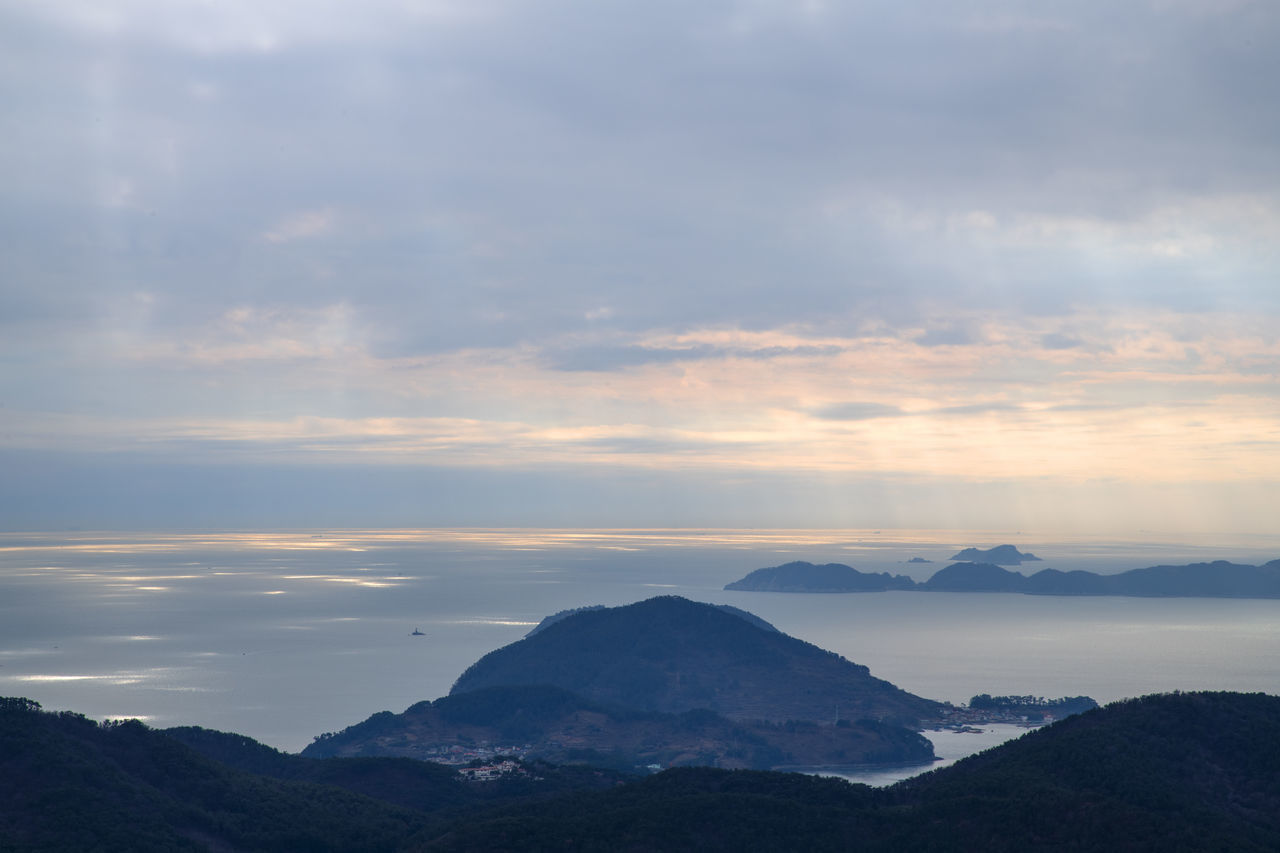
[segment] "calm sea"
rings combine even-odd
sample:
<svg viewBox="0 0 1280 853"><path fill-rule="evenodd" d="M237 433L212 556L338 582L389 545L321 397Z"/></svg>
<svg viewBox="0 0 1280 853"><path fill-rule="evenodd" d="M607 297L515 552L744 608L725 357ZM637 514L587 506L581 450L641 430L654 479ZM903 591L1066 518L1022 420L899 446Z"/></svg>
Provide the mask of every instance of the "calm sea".
<svg viewBox="0 0 1280 853"><path fill-rule="evenodd" d="M1012 543L1045 559L1022 567L1025 573L1045 567L1111 572L1155 564L1224 559L1255 564L1280 557L1280 537L1164 541L1064 539L1001 531L755 531L382 530L274 532L0 534L0 695L26 695L50 709L72 709L96 718L137 716L155 726L194 725L240 732L282 749L297 751L322 732L338 730L372 714L444 695L465 667L490 650L519 639L547 613L590 604L618 605L666 593L743 607L789 633L869 666L874 674L922 696L961 703L975 694L1090 695L1102 702L1156 691L1218 689L1280 693L1280 601L1042 597L992 594L899 593L807 595L725 592L722 586L754 569L796 559L848 563L864 571L887 571L925 579L961 547ZM940 736L940 755L981 749L1017 731L996 731L984 736Z"/></svg>

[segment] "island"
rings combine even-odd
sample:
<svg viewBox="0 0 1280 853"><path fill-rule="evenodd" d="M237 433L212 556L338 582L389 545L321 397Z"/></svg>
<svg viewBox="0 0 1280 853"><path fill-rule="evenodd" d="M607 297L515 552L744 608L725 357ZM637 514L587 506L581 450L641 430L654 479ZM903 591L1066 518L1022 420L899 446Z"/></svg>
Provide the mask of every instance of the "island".
<svg viewBox="0 0 1280 853"><path fill-rule="evenodd" d="M868 668L781 632L757 616L737 608L695 602L676 596L663 596L620 607L589 607L553 614L521 640L483 656L460 676L447 697L416 704L398 715L385 710L340 732L322 735L303 752L309 756L398 756L444 761L494 757L500 753L559 762L584 761L618 767L701 765L735 768L931 762L933 746L920 732L924 722L943 719L950 706L914 695L870 674Z"/></svg>
<svg viewBox="0 0 1280 853"><path fill-rule="evenodd" d="M1002 544L986 550L971 547L962 550L950 558L955 561L982 562L1000 565L1018 565L1023 562L1042 561L1035 554L1019 552L1015 546L1007 544Z"/></svg>
<svg viewBox="0 0 1280 853"><path fill-rule="evenodd" d="M1013 592L1042 595L1159 597L1251 598L1265 599L1280 598L1280 559L1258 566L1220 561L1175 566L1165 565L1132 570L1112 575L1101 575L1084 571L1064 572L1049 568L1028 576L990 564L976 563L958 563L943 569L917 588L924 591L975 592Z"/></svg>
<svg viewBox="0 0 1280 853"><path fill-rule="evenodd" d="M820 565L802 561L796 561L779 566L755 570L740 580L727 584L723 589L730 590L821 593L832 592L875 592L896 589L912 589L915 584L909 577L898 575L863 573L847 565L835 563Z"/></svg>
<svg viewBox="0 0 1280 853"><path fill-rule="evenodd" d="M1280 558L1257 566L1221 560L1180 565L1159 565L1107 575L1078 570L1066 572L1047 567L1029 576L991 562L970 561L956 562L937 571L928 580L919 583L900 575L862 573L837 563L820 566L798 562L753 571L739 580L725 585L726 590L761 592L875 592L893 590L928 592L992 592L1043 595L1158 597L1250 598L1265 599L1280 598ZM1032 555L1022 554L1020 558L1040 560Z"/></svg>

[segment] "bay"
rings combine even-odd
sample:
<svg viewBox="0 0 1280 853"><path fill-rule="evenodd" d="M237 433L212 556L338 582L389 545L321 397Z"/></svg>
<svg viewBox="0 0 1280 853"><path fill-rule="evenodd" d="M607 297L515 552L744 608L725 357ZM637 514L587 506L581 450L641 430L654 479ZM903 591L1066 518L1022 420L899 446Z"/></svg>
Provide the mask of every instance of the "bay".
<svg viewBox="0 0 1280 853"><path fill-rule="evenodd" d="M461 672L483 654L518 639L550 612L592 604L619 605L666 593L743 607L787 632L870 667L872 673L922 696L961 703L975 694L1091 695L1102 702L1154 692L1207 688L1280 693L1280 601L1045 597L1001 594L906 593L795 595L724 591L722 586L756 568L795 559L847 562L864 571L888 571L925 579L960 548L1010 542L1045 559L1022 567L1112 572L1149 565L1219 559L1259 564L1280 555L1280 537L1090 539L1008 531L514 530L469 529L0 534L0 695L25 695L52 709L74 709L95 718L138 717L155 726L194 725L240 732L282 749L297 751L322 732L337 730L374 714L444 695Z"/></svg>

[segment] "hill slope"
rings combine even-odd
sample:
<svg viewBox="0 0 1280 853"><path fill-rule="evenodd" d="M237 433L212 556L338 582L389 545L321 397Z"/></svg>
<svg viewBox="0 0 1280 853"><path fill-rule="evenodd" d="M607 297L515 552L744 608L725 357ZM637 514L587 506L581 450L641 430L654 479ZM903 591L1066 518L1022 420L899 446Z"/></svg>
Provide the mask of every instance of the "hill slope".
<svg viewBox="0 0 1280 853"><path fill-rule="evenodd" d="M1280 848L1280 697L1235 694L1185 694L1133 700L1076 716L946 768L883 790L798 775L692 768L673 770L611 791L555 801L537 810L522 808L457 825L423 849L437 850L718 850L991 851L1272 851Z"/></svg>
<svg viewBox="0 0 1280 853"><path fill-rule="evenodd" d="M796 561L782 565L755 570L739 580L725 585L724 590L825 593L830 592L869 592L914 589L914 580L901 575L895 576L885 573L863 573L847 565L835 563L818 565L803 561Z"/></svg>
<svg viewBox="0 0 1280 853"><path fill-rule="evenodd" d="M507 745L525 755L556 763L589 760L625 767L694 765L764 769L781 765L839 765L875 763L926 763L934 759L931 743L920 734L903 728L866 721L836 725L810 723L774 724L731 720L707 710L668 714L605 707L550 685L489 687L414 705L401 714L383 712L341 732L317 739L302 754L319 758L333 756L399 756L438 760L452 749L483 743Z"/></svg>
<svg viewBox="0 0 1280 853"><path fill-rule="evenodd" d="M912 724L937 713L939 704L913 695L869 674L867 668L785 634L767 631L712 606L669 595L626 606L575 613L529 637L488 654L465 671L452 688L451 695L493 686L552 684L603 704L675 713L704 707L734 719L782 721L793 720L873 719Z"/></svg>
<svg viewBox="0 0 1280 853"><path fill-rule="evenodd" d="M19 699L0 699L0 850L115 850L119 851L248 850L373 851L392 849L427 824L424 815L336 788L279 781L233 770L136 721L103 726L74 713L42 713L36 704Z"/></svg>

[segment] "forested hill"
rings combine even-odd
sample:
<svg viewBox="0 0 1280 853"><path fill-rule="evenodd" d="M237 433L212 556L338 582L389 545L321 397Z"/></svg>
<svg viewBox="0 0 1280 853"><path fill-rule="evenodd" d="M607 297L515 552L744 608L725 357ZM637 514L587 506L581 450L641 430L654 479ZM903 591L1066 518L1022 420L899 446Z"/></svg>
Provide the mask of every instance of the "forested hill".
<svg viewBox="0 0 1280 853"><path fill-rule="evenodd" d="M867 668L788 635L764 629L719 608L668 595L625 606L574 613L535 634L486 655L461 674L450 695L495 686L551 684L604 704L654 711L677 712L705 708L735 719L780 721L795 720L871 719L912 724L937 714L940 704L908 693L885 681L871 676Z"/></svg>
<svg viewBox="0 0 1280 853"><path fill-rule="evenodd" d="M0 851L199 851L658 850L906 851L1226 851L1252 853L1280 850L1280 698L1258 694L1196 693L1145 697L1074 716L964 761L882 790L799 774L680 767L631 783L586 769L556 780L557 768L535 767L512 792L501 782L463 783L440 768L400 759L306 759L283 755L237 736L187 729L182 734L208 755L135 721L103 726L76 714L43 712L25 699L0 699ZM278 776L336 779L374 793L365 797L330 785L282 781L244 770L248 765ZM403 787L417 791L412 808L393 806L379 796L404 797ZM221 755L241 770L207 756Z"/></svg>
<svg viewBox="0 0 1280 853"><path fill-rule="evenodd" d="M955 851L1226 851L1256 853L1280 849L1280 699L1271 696L1205 693L1146 697L1075 716L949 767L883 790L846 785L835 780L785 774L693 768L674 770L607 792L554 801L536 809L512 808L488 820L467 822L423 848L433 850L654 850Z"/></svg>
<svg viewBox="0 0 1280 853"><path fill-rule="evenodd" d="M0 699L0 851L161 851L246 850L371 851L391 850L427 826L426 815L337 788L283 781L236 770L136 721L104 726L77 714L41 712L36 703L21 699Z"/></svg>

